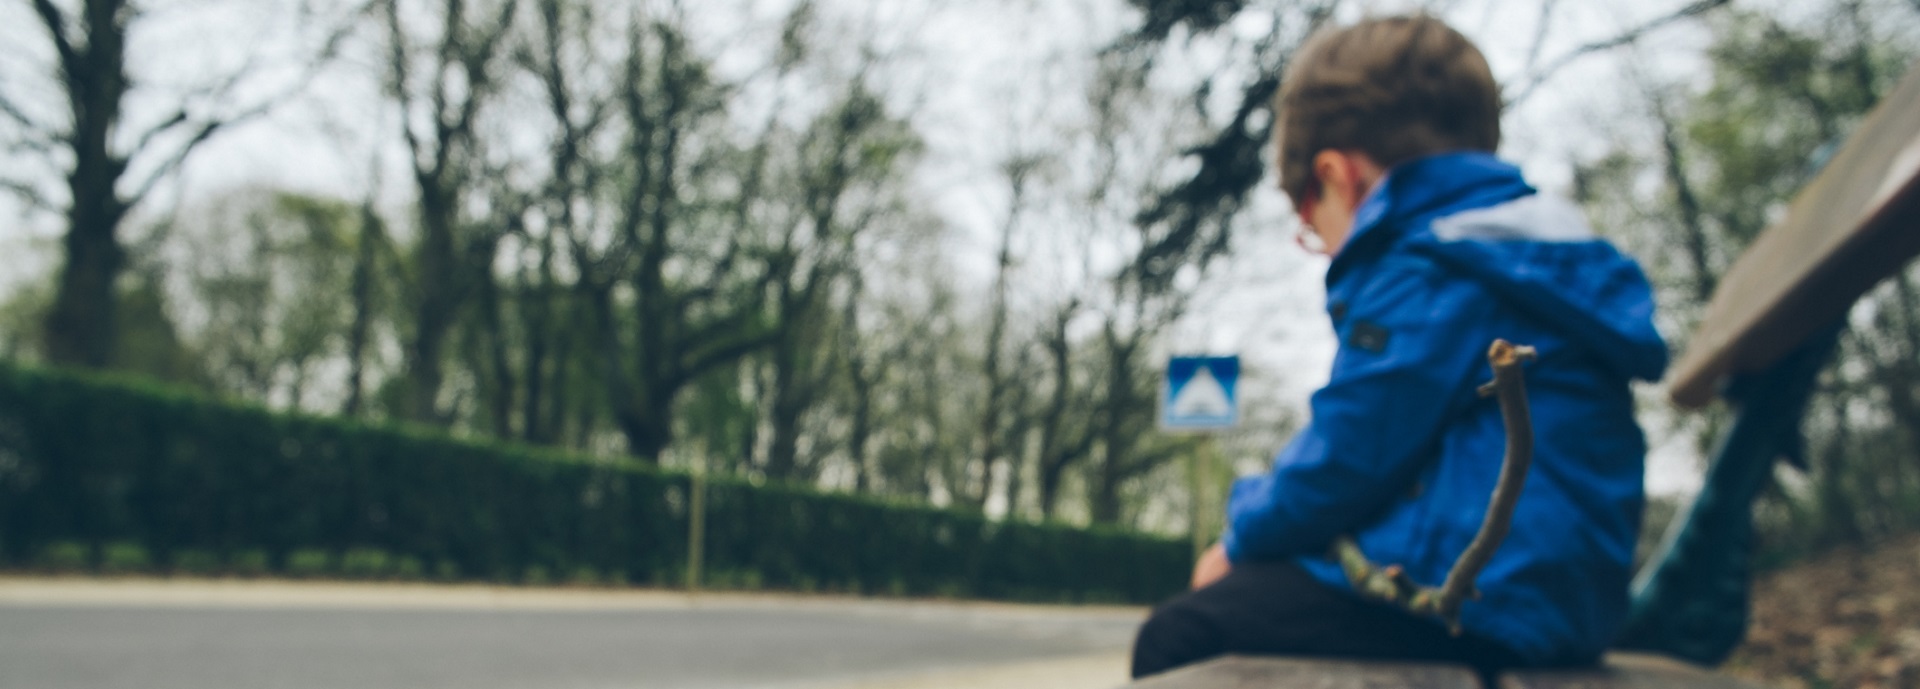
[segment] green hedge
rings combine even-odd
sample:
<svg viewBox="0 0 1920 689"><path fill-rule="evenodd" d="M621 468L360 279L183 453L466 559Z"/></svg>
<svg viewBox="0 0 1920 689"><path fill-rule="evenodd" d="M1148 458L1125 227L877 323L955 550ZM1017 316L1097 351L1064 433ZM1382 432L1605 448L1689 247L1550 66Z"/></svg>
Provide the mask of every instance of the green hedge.
<svg viewBox="0 0 1920 689"><path fill-rule="evenodd" d="M18 569L79 560L100 571L131 561L161 571L329 572L511 581L582 580L678 584L686 565L687 475L518 446L463 442L416 430L273 412L135 382L0 364L0 564ZM706 568L720 585L907 595L935 595L1037 600L1153 601L1180 589L1189 553L1185 542L1130 533L985 519L979 515L897 504L791 486L756 486L733 480L709 481Z"/></svg>

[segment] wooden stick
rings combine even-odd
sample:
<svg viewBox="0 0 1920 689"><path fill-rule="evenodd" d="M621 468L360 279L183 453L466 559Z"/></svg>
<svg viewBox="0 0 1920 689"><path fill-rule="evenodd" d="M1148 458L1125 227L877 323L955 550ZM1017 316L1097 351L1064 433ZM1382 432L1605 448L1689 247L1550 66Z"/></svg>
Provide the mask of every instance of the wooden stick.
<svg viewBox="0 0 1920 689"><path fill-rule="evenodd" d="M1336 539L1332 553L1354 587L1362 595L1400 605L1414 613L1441 617L1455 636L1461 633L1459 614L1464 602L1480 596L1473 583L1510 530L1513 514L1532 460L1533 436L1522 367L1537 356L1533 347L1516 345L1496 339L1487 353L1495 378L1478 389L1481 396L1497 396L1508 438L1501 471L1480 530L1452 567L1439 588L1423 587L1412 581L1398 564L1382 568L1371 563L1349 535Z"/></svg>

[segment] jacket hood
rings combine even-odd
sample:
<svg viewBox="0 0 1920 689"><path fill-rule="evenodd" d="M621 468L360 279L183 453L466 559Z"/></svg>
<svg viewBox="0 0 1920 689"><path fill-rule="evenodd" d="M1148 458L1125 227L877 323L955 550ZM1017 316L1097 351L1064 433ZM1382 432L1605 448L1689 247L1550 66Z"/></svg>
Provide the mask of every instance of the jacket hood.
<svg viewBox="0 0 1920 689"><path fill-rule="evenodd" d="M1537 193L1513 166L1484 153L1454 153L1422 158L1395 167L1357 211L1353 239L1328 270L1330 287L1340 270L1399 247L1425 255L1449 269L1472 278L1531 317L1559 331L1623 375L1644 380L1658 380L1668 363L1668 349L1651 322L1654 308L1651 287L1637 263L1591 231L1581 211L1567 200Z"/></svg>

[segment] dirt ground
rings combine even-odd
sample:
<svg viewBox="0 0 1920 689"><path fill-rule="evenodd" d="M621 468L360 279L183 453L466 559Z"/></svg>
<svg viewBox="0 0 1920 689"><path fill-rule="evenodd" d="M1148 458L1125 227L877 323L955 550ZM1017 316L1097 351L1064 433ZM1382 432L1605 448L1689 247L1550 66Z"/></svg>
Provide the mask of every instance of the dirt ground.
<svg viewBox="0 0 1920 689"><path fill-rule="evenodd" d="M1748 639L1723 669L1731 674L1772 686L1794 689L1871 688L1894 689L1920 687L1920 537L1916 535L1864 548L1844 548L1757 578Z"/></svg>

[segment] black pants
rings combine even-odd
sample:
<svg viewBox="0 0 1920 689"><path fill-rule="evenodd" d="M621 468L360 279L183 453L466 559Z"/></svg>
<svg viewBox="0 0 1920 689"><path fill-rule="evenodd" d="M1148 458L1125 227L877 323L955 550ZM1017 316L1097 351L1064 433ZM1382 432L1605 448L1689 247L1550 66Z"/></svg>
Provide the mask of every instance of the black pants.
<svg viewBox="0 0 1920 689"><path fill-rule="evenodd" d="M1283 562L1236 565L1224 578L1205 588L1184 593L1156 609L1139 631L1133 651L1132 676L1138 678L1225 654L1285 655L1464 663L1485 674L1519 664L1519 659L1503 646L1468 635L1454 638L1442 624L1384 605L1365 601L1322 584L1295 563Z"/></svg>

